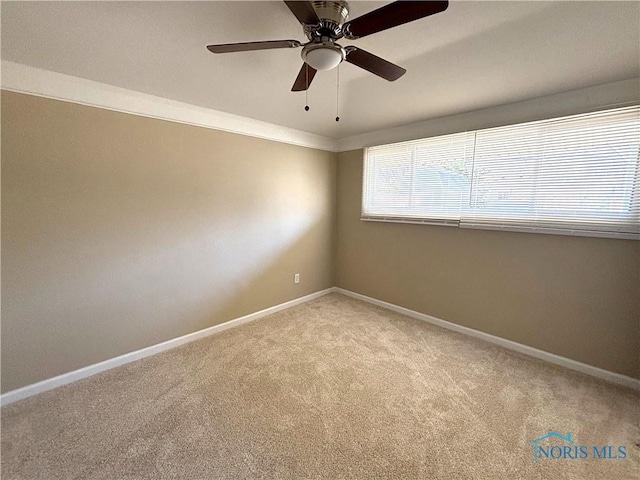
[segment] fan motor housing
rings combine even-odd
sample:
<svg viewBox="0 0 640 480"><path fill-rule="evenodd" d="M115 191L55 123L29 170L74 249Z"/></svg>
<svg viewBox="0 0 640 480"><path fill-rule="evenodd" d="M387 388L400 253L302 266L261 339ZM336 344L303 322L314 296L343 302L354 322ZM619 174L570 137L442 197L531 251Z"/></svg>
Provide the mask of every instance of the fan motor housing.
<svg viewBox="0 0 640 480"><path fill-rule="evenodd" d="M320 21L320 26L313 26L306 31L307 36L311 40L318 37L327 36L335 38L341 37L342 26L347 20L349 16L349 9L347 1L313 1L312 4Z"/></svg>

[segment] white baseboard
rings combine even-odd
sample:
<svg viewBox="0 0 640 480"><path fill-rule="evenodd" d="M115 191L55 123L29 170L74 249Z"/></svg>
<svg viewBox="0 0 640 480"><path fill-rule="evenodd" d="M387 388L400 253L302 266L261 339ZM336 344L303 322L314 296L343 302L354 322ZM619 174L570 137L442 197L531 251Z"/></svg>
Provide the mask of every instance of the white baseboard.
<svg viewBox="0 0 640 480"><path fill-rule="evenodd" d="M334 286L287 302L216 325L129 353L125 354L54 377L0 395L0 405L3 406L76 381L119 366L162 352L176 347L252 321L325 295L334 291Z"/></svg>
<svg viewBox="0 0 640 480"><path fill-rule="evenodd" d="M96 374L182 345L223 331L320 297L329 293L335 292L370 303L407 316L433 324L440 327L489 342L517 352L614 383L635 389L640 391L640 380L605 370L486 333L456 324L428 315L373 298L337 287L331 287L242 317L126 354L20 388L0 395L0 405L6 405L61 386L69 384Z"/></svg>
<svg viewBox="0 0 640 480"><path fill-rule="evenodd" d="M570 369L601 379L640 391L640 380L599 368L512 341L453 323L428 315L357 293L337 287L333 287L335 292L370 303L401 314L436 325L443 328L477 338L508 349Z"/></svg>

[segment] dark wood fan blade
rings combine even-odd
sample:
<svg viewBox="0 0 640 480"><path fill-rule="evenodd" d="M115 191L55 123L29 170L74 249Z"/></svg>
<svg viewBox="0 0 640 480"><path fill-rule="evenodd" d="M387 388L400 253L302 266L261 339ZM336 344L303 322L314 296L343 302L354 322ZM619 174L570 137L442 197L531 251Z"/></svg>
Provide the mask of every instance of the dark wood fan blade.
<svg viewBox="0 0 640 480"><path fill-rule="evenodd" d="M416 20L441 12L447 9L449 1L396 1L348 22L343 26L344 36L350 39L356 39Z"/></svg>
<svg viewBox="0 0 640 480"><path fill-rule="evenodd" d="M312 67L305 63L304 63L296 79L292 88L292 91L303 91L308 89L317 71Z"/></svg>
<svg viewBox="0 0 640 480"><path fill-rule="evenodd" d="M285 2L291 11L296 17L300 23L308 25L315 25L321 22L320 21L314 8L311 2L307 1L285 1Z"/></svg>
<svg viewBox="0 0 640 480"><path fill-rule="evenodd" d="M387 61L368 52L352 46L347 48L347 52L346 61L366 70L387 80L392 81L396 80L406 73L405 69Z"/></svg>
<svg viewBox="0 0 640 480"><path fill-rule="evenodd" d="M280 40L276 41L248 42L241 43L223 44L211 45L207 46L208 50L214 53L226 53L247 51L271 49L286 48L294 48L299 47L303 44L296 40Z"/></svg>

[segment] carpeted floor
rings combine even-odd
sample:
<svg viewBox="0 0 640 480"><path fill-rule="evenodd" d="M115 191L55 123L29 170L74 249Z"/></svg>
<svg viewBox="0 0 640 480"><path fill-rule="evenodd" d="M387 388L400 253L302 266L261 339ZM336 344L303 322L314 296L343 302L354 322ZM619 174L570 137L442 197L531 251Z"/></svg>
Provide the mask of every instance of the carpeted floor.
<svg viewBox="0 0 640 480"><path fill-rule="evenodd" d="M6 407L2 409L2 479L316 479L639 479L640 471L640 394L575 373L336 294L331 294L314 301ZM570 433L576 445L626 445L627 459L545 459L534 462L531 440L550 432Z"/></svg>

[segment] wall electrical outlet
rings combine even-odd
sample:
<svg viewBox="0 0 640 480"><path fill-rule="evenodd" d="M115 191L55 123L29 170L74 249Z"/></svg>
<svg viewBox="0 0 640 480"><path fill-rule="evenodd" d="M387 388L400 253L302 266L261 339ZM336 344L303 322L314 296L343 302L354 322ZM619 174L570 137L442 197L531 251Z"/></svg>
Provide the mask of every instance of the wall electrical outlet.
<svg viewBox="0 0 640 480"><path fill-rule="evenodd" d="M297 272L294 276L294 283L297 284L300 282L300 274L298 273Z"/></svg>

